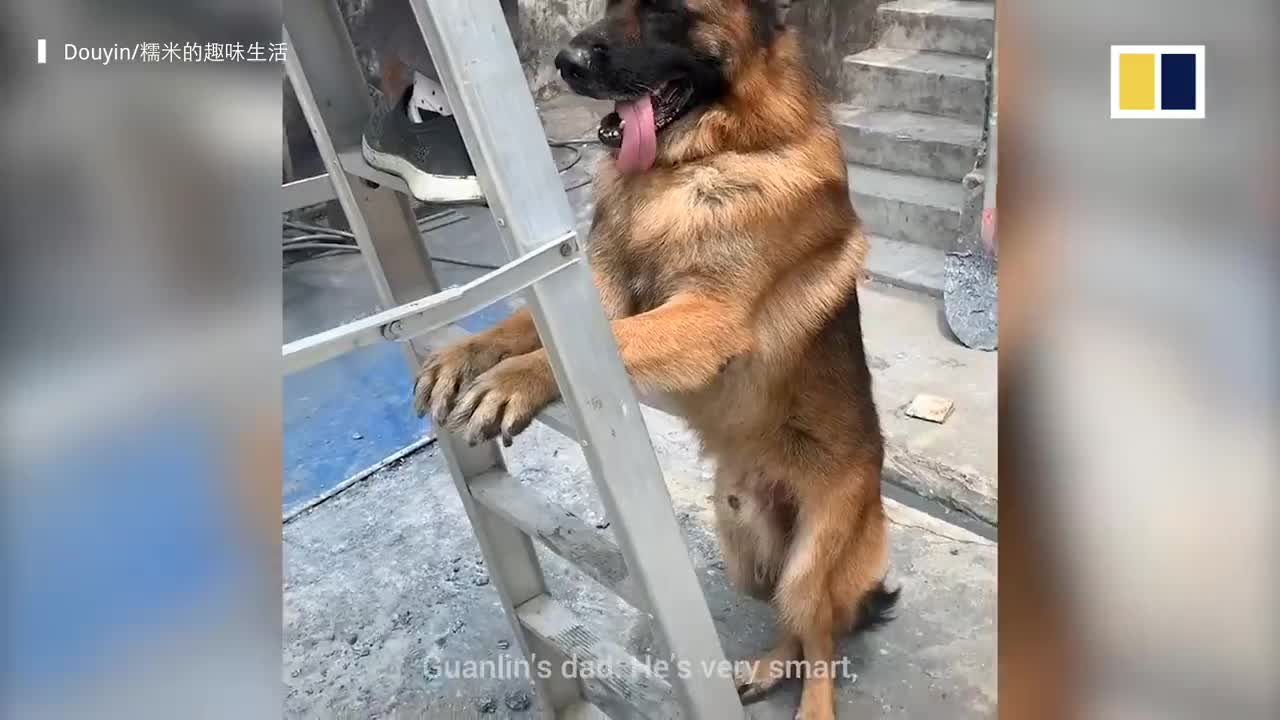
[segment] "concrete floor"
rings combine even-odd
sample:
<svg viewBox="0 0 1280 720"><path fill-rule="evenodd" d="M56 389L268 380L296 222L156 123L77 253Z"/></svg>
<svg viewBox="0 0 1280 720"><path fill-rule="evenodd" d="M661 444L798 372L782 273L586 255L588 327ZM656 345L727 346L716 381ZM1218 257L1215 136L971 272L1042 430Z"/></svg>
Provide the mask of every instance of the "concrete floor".
<svg viewBox="0 0 1280 720"><path fill-rule="evenodd" d="M445 677L453 661L510 658L512 637L453 486L437 452L430 447L380 472L284 525L284 670L287 717L474 717L490 707L499 716L537 717L536 703L526 710L528 687L518 680L488 681ZM858 675L839 686L840 717L979 718L995 716L995 560L994 529L971 518L995 519L995 355L966 350L947 337L935 299L869 284L861 290L866 341L875 379L875 393L890 443L887 477L892 517L892 583L904 586L897 620L877 633L845 641L840 647ZM296 459L286 471L313 484L295 484L291 504L338 482L373 453L358 425L388 424L383 446L430 427L384 420L409 409L396 391L409 383L403 367L371 360L305 384L285 404L297 403L324 386L349 399L322 412L298 412L286 433L294 438ZM771 642L772 616L768 608L734 593L719 567L709 502L710 470L696 457L696 443L678 419L647 409L646 418L684 533L728 656L736 660L763 651ZM286 272L286 329L303 336L375 309L359 256L349 255L297 263ZM547 428L534 425L507 455L517 475L588 521L605 522L579 449ZM542 555L553 594L606 636L619 637L638 656L651 649L648 631L625 605L551 555ZM487 210L466 209L468 220L428 236L433 255L482 262L501 262L501 251ZM543 109L549 137L557 141L587 136L602 112L588 101L564 97ZM917 391L949 396L958 407L945 425L931 425L901 412ZM791 718L799 688L791 683L749 709L754 718ZM570 193L584 232L591 212L590 190L584 186ZM584 159L564 175L567 187L584 181L595 151L587 147ZM439 265L445 284L463 282L481 271ZM322 450L338 456L333 462L299 467ZM474 319L482 326L506 310ZM562 166L572 151L557 150Z"/></svg>
<svg viewBox="0 0 1280 720"><path fill-rule="evenodd" d="M287 717L449 717L448 711L473 711L495 700L501 716L538 716L507 710L506 701L518 706L528 683L447 677L443 669L463 660L498 660L512 638L447 470L434 447L376 475L285 526L284 659ZM995 715L995 545L991 541L890 500L892 558L891 583L903 587L897 620L877 632L845 641L838 647L858 676L839 685L839 715L850 718L983 718ZM686 540L729 659L745 658L768 649L774 629L770 609L731 590L721 569L710 506L710 469L696 458L694 441L679 420L655 411L645 413ZM513 473L588 522L606 523L578 447L549 429L537 425L519 438L508 455ZM552 593L602 635L625 638L628 649L639 656L652 649L646 628L622 602L548 553L541 552ZM750 708L755 718L791 718L798 698L798 685L791 683Z"/></svg>

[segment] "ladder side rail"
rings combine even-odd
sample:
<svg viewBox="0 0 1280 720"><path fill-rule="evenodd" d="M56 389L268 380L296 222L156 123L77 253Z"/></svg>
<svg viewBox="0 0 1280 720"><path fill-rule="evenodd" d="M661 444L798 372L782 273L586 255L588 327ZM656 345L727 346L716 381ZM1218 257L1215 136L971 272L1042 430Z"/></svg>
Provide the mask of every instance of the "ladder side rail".
<svg viewBox="0 0 1280 720"><path fill-rule="evenodd" d="M533 317L580 438L589 465L630 570L659 629L662 643L679 659L697 668L724 663L724 654L675 517L668 491L588 267L578 263L537 283L529 292ZM575 227L574 218L554 164L504 17L495 0L410 0L422 30L509 255L515 257ZM743 711L729 674L712 673L710 677L672 678L680 704L688 720L741 718Z"/></svg>
<svg viewBox="0 0 1280 720"><path fill-rule="evenodd" d="M338 196L374 282L381 305L390 308L428 296L441 289L431 267L430 258L406 198L389 189L352 181L339 160L339 148L356 146L371 107L364 79L336 0L284 0L286 66ZM503 467L501 453L494 441L473 447L459 441L446 429L437 427L437 443L445 459L478 540L518 646L530 662L547 660L557 666L568 659L558 649L523 629L515 608L546 593L546 583L531 540L524 533L474 502L467 487L468 479ZM580 682L561 676L545 678L535 671L530 677L543 704L552 714L586 700ZM403 344L410 372L415 372L430 347L421 339Z"/></svg>

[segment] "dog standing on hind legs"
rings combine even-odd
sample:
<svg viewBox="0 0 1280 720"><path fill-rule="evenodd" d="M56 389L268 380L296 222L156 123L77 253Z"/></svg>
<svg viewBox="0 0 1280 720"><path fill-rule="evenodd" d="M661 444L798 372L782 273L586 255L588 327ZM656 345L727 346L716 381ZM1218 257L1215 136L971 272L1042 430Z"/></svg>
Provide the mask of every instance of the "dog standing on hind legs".
<svg viewBox="0 0 1280 720"><path fill-rule="evenodd" d="M733 583L776 608L780 636L775 648L736 678L745 700L765 694L793 667L804 672L798 719L833 719L835 642L845 632L886 622L898 595L882 584L887 565L886 521L879 492L883 447L861 335L857 287L867 247L851 202L840 141L793 32L780 23L774 0L609 0L604 18L577 35L555 62L568 87L580 94L616 102L616 111L601 119L598 137L612 152L598 165L595 182L596 208L587 254L626 369L641 390L666 393L699 436L705 454L716 461L715 509L722 552ZM529 312L521 311L490 329L430 356L415 385L415 406L475 442L500 435L507 444L559 393Z"/></svg>

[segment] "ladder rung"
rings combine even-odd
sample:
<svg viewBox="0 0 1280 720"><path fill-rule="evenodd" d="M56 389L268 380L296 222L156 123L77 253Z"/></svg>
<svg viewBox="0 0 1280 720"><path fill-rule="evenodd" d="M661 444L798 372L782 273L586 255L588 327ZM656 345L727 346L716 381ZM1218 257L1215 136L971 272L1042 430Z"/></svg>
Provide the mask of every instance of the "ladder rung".
<svg viewBox="0 0 1280 720"><path fill-rule="evenodd" d="M575 425L564 402L557 400L535 416L537 421L562 435L575 441L579 440ZM473 334L455 324L451 324L433 331L429 342L436 347L443 347L464 340ZM671 401L658 395L640 395L640 401L647 406L675 415L680 415L671 406Z"/></svg>
<svg viewBox="0 0 1280 720"><path fill-rule="evenodd" d="M338 155L339 162L347 173L407 195L411 194L407 185L402 178L382 171L370 166L364 158L360 147L350 150L339 150Z"/></svg>
<svg viewBox="0 0 1280 720"><path fill-rule="evenodd" d="M474 499L524 532L638 609L644 606L627 577L629 573L619 548L600 531L590 526L564 508L549 500L537 491L524 485L505 471L493 471L469 480L468 485Z"/></svg>
<svg viewBox="0 0 1280 720"><path fill-rule="evenodd" d="M579 438L575 425L564 402L557 400L540 412L535 418L540 423L568 438L578 442ZM441 328L433 333L429 339L430 343L437 347L443 347L461 341L473 334L455 324Z"/></svg>
<svg viewBox="0 0 1280 720"><path fill-rule="evenodd" d="M584 669L578 674L595 673L595 679L582 678L590 694L604 693L633 707L641 717L661 718L670 716L675 707L671 685L616 643L601 638L588 628L569 610L546 595L541 595L519 606L516 610L520 623L531 633L560 650Z"/></svg>
<svg viewBox="0 0 1280 720"><path fill-rule="evenodd" d="M281 212L286 212L296 209L330 201L336 199L337 195L327 173L320 175L287 183L282 186L282 203Z"/></svg>
<svg viewBox="0 0 1280 720"><path fill-rule="evenodd" d="M578 442L578 436L574 423L565 404L558 399L538 414L535 419L539 422L564 436ZM428 343L435 347L442 347L459 342L471 336L471 333L455 324L451 324L432 333L428 339Z"/></svg>
<svg viewBox="0 0 1280 720"><path fill-rule="evenodd" d="M390 340L402 342L460 320L524 289L579 260L575 233L571 232L467 284L445 290L285 345L283 351L286 373L296 372L357 349Z"/></svg>
<svg viewBox="0 0 1280 720"><path fill-rule="evenodd" d="M571 439L578 440L578 434L574 423L565 404L558 400L539 413L536 418L539 422ZM656 394L643 394L638 397L642 404L669 414L680 416L679 412L674 408L670 399Z"/></svg>
<svg viewBox="0 0 1280 720"><path fill-rule="evenodd" d="M569 414L568 408L563 401L558 400L537 414L536 420L565 436L575 441L579 439L575 424Z"/></svg>

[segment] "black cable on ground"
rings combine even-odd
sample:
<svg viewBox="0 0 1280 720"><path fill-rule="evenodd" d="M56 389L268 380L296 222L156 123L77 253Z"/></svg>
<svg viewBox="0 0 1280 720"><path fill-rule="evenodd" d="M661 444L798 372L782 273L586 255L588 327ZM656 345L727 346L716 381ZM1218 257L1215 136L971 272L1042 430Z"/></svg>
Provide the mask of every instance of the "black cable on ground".
<svg viewBox="0 0 1280 720"><path fill-rule="evenodd" d="M576 152L574 159L569 164L559 171L562 175L575 166L581 160L583 155L581 146L594 145L600 144L599 139L585 139L579 140L555 141L548 144L552 147L562 147L572 149ZM591 178L589 174L586 178L572 185L564 188L566 193L585 187L591 183Z"/></svg>

